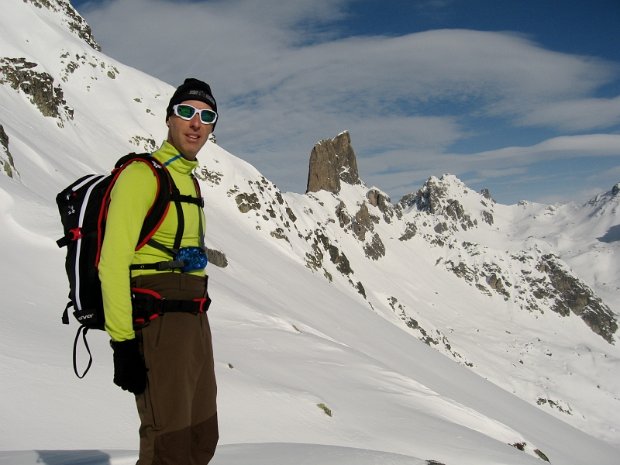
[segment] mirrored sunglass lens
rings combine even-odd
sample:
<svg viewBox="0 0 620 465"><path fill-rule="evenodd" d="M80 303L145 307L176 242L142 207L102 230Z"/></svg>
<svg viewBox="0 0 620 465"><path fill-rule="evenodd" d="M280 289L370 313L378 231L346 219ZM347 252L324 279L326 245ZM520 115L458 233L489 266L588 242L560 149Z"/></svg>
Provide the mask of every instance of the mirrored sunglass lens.
<svg viewBox="0 0 620 465"><path fill-rule="evenodd" d="M179 105L175 108L177 108L177 115L183 118L192 118L195 113L195 111L193 107L186 105Z"/></svg>
<svg viewBox="0 0 620 465"><path fill-rule="evenodd" d="M207 123L211 123L215 120L216 114L216 113L210 110L203 109L205 110L201 110L200 115L202 122Z"/></svg>

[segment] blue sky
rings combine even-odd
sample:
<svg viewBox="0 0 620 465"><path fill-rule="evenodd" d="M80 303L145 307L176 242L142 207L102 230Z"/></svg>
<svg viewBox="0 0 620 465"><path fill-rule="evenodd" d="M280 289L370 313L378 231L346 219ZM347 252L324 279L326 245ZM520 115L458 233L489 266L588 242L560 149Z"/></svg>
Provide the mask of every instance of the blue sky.
<svg viewBox="0 0 620 465"><path fill-rule="evenodd" d="M575 200L584 201L620 182L620 51L617 28L620 23L620 0L436 0L404 1L350 0L204 0L196 1L141 0L72 1L91 26L105 53L175 86L189 75L211 82L221 115L216 134L219 145L253 164L284 191L305 192L308 158L314 143L349 130L363 181L387 192L395 203L404 194L416 191L429 176L453 173L473 189L489 188L496 201L511 204L523 199L547 203Z"/></svg>

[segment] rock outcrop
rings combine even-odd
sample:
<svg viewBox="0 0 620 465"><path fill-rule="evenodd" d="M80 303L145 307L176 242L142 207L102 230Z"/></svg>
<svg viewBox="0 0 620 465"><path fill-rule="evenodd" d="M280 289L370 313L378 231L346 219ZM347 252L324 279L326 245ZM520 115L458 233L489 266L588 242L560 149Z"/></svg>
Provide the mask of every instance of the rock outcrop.
<svg viewBox="0 0 620 465"><path fill-rule="evenodd" d="M13 89L26 95L34 106L36 106L43 116L57 118L59 127L63 127L64 121L73 119L73 109L67 105L61 86L56 84L52 75L44 71L38 70L38 64L29 61L21 57L16 58L4 57L0 59L0 84L7 84Z"/></svg>
<svg viewBox="0 0 620 465"><path fill-rule="evenodd" d="M24 0L24 2L30 3L38 8L47 9L59 15L63 22L67 25L68 29L95 50L100 51L101 47L94 39L91 28L85 20L80 15L71 4L69 0Z"/></svg>
<svg viewBox="0 0 620 465"><path fill-rule="evenodd" d="M8 136L5 131L3 126L0 123L0 171L7 175L9 177L14 178L18 174L14 164L13 158L11 153L9 149L9 140Z"/></svg>
<svg viewBox="0 0 620 465"><path fill-rule="evenodd" d="M351 145L351 141L349 133L345 131L333 139L323 140L317 143L312 150L310 157L308 179L306 193L324 190L334 193L339 193L341 186L341 182L352 184L359 184L360 182L355 153Z"/></svg>

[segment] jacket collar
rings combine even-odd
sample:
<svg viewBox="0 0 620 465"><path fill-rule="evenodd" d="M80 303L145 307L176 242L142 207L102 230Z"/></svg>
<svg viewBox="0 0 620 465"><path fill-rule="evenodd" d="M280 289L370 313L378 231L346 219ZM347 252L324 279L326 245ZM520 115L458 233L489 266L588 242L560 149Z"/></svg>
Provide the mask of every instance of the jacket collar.
<svg viewBox="0 0 620 465"><path fill-rule="evenodd" d="M188 174L198 167L198 161L192 161L185 159L174 146L167 141L164 141L159 149L152 153L153 157L170 169L174 170L183 174Z"/></svg>

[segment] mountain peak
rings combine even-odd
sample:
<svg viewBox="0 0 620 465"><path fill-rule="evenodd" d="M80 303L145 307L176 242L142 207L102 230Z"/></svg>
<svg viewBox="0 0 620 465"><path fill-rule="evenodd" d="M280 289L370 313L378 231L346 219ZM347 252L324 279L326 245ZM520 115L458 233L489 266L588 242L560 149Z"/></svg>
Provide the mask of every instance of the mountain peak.
<svg viewBox="0 0 620 465"><path fill-rule="evenodd" d="M604 193L597 195L585 204L589 206L596 207L597 211L601 212L610 210L613 214L617 211L620 204L620 182L614 185L610 190Z"/></svg>
<svg viewBox="0 0 620 465"><path fill-rule="evenodd" d="M46 9L60 16L62 21L68 29L95 50L100 51L101 47L94 39L91 28L75 9L71 4L69 0L24 0L25 3L30 3L40 9Z"/></svg>
<svg viewBox="0 0 620 465"><path fill-rule="evenodd" d="M350 184L360 184L359 175L357 165L356 156L351 144L351 139L348 131L344 131L332 139L327 139L319 141L313 148L310 157L308 179L306 193L324 190L334 193L340 192L341 185L341 181Z"/></svg>
<svg viewBox="0 0 620 465"><path fill-rule="evenodd" d="M406 209L414 206L420 211L435 215L442 215L451 219L455 222L460 223L460 227L464 230L470 229L478 224L477 217L481 218L485 223L492 225L494 221L493 216L493 200L489 191L485 189L480 193L476 192L469 188L455 175L445 174L440 177L431 176L416 193L404 196L399 203L402 208Z"/></svg>

